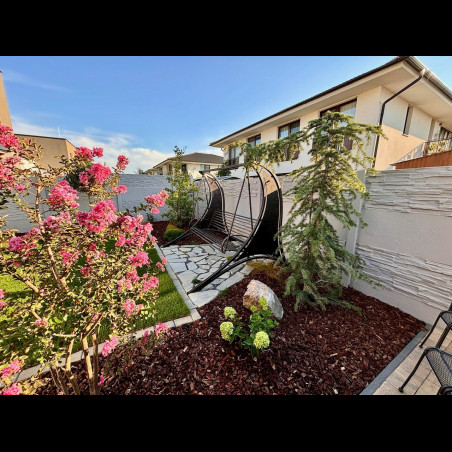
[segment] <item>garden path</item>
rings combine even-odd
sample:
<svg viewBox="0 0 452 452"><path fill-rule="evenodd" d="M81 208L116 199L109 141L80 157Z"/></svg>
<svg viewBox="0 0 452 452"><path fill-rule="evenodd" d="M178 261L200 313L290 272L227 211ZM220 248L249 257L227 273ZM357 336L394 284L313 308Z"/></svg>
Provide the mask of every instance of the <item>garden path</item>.
<svg viewBox="0 0 452 452"><path fill-rule="evenodd" d="M188 292L195 284L193 280L202 281L216 271L225 261L229 257L235 253L230 251L224 254L210 245L203 244L201 245L173 245L160 249L164 255L168 260L168 264L176 275L180 282L185 292ZM208 285L203 290L187 295L196 307L201 307L216 298L220 291L224 290L240 281L251 272L252 268L245 264L243 264L225 273Z"/></svg>

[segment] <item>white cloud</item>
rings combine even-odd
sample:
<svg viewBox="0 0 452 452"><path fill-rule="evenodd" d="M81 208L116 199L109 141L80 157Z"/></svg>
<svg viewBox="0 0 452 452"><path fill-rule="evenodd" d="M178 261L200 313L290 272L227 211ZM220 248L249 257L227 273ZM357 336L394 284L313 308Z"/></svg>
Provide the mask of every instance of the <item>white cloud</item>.
<svg viewBox="0 0 452 452"><path fill-rule="evenodd" d="M24 74L15 71L9 70L4 70L2 76L3 74L3 80L7 82L15 83L49 90L60 91L68 91L68 89L60 86L45 83L35 80Z"/></svg>
<svg viewBox="0 0 452 452"><path fill-rule="evenodd" d="M126 170L127 173L134 173L140 168L144 170L151 168L157 164L174 155L172 151L167 152L141 147L134 147L133 144L136 140L132 135L128 134L105 131L95 128L86 128L81 132L64 129L60 129L60 136L67 139L76 147L84 146L89 148L96 147L100 147L104 149L104 156L99 160L111 166L115 165L119 155L124 155L129 159L130 163ZM17 133L44 136L58 137L58 129L50 127L36 125L19 116L12 116L13 129ZM200 152L223 156L221 150L215 149L202 149L200 150L187 150L187 153Z"/></svg>

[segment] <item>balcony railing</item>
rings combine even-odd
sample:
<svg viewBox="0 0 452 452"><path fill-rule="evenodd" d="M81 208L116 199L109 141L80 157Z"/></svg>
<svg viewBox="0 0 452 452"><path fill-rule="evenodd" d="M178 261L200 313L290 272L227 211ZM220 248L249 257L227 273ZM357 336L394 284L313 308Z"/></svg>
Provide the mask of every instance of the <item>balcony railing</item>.
<svg viewBox="0 0 452 452"><path fill-rule="evenodd" d="M447 139L424 142L422 150L422 156L426 156L435 154L452 150L452 138Z"/></svg>

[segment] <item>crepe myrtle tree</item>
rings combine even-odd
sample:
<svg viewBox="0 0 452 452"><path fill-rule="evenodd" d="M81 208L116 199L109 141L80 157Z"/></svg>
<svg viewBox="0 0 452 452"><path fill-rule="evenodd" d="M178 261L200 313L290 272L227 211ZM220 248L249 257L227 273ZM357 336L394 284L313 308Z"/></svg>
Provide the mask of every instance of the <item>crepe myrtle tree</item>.
<svg viewBox="0 0 452 452"><path fill-rule="evenodd" d="M362 258L347 251L340 241L336 229L333 225L333 219L349 230L360 222L361 227L366 226L360 214L353 206L353 201L358 197L368 198L365 184L358 178L357 169L364 169L368 175L376 172L372 169L373 158L367 154L365 147L373 134L382 135L381 127L355 122L353 116L335 112L328 112L321 117L310 121L305 128L277 141L267 142L252 148L247 142L240 145L246 168L254 168L260 161L270 166L292 158L296 152L308 146L309 164L292 171L289 175L294 185L284 194L294 200L286 222L279 231L281 256L277 263L282 265L282 269L290 272L286 282L286 295L292 295L296 297L295 310L301 303L323 307L329 304L338 304L349 307L355 307L341 298L341 281L343 273L349 274L353 277L372 282L363 271L364 263Z"/></svg>
<svg viewBox="0 0 452 452"><path fill-rule="evenodd" d="M16 300L6 300L4 290L0 289L1 329L0 348L9 359L6 366L0 366L0 377L6 385L5 394L17 394L21 390L12 377L27 363L28 353L32 353L39 363L49 365L54 384L65 394L80 394L80 383L72 371L71 354L75 346L82 348L90 395L99 393L99 372L98 339L101 326L109 329L110 335L101 352L106 357L130 331L140 314L155 315L153 304L158 294L157 272L165 270L162 262L157 262L152 271L144 273L149 263L148 252L157 240L152 235L152 224L143 223L141 214L135 217L116 211L113 197L128 190L118 182L128 163L127 157L120 156L114 169L93 161L104 154L101 148L78 148L73 158L61 157L61 167L53 168L39 163L43 153L40 145L14 136L10 128L0 124L0 143L10 151L0 159L0 199L4 205L6 201L15 203L27 216L33 227L23 236L16 235L17 231L7 228L5 215L0 218L0 274L6 274L23 283L30 289ZM79 211L78 194L63 177L76 168L84 168L79 174L79 181L90 198L89 211ZM165 203L168 194L163 190L158 194L145 197L145 209L155 212ZM65 357L64 368L57 365ZM92 358L89 352L90 344L94 351Z"/></svg>

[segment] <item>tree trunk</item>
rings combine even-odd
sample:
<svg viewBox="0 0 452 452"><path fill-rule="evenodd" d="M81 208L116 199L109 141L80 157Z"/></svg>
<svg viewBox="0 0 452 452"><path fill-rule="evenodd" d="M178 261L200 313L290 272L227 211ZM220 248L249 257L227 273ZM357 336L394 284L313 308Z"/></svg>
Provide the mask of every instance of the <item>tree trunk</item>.
<svg viewBox="0 0 452 452"><path fill-rule="evenodd" d="M99 394L98 378L99 372L99 365L98 348L98 344L97 335L98 334L94 333L90 336L92 337L93 349L93 371L94 385L96 390L96 394ZM99 330L99 328L96 329Z"/></svg>
<svg viewBox="0 0 452 452"><path fill-rule="evenodd" d="M65 371L67 377L70 382L75 394L80 396L80 389L76 378L72 372L71 367L71 356L74 340L73 338L70 343L67 350L66 354Z"/></svg>
<svg viewBox="0 0 452 452"><path fill-rule="evenodd" d="M91 363L91 361L89 353L89 347L88 342L86 337L85 337L83 338L82 339L82 344L84 356L86 371L87 371L88 379L90 394L92 395L96 395L96 388L94 384L93 371Z"/></svg>

